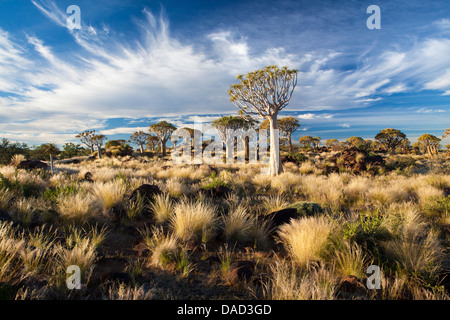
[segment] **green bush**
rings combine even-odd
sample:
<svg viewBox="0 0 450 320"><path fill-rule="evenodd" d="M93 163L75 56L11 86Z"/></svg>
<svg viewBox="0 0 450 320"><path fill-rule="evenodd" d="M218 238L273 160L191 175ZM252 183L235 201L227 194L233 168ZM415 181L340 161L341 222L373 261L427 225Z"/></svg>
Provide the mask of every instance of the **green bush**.
<svg viewBox="0 0 450 320"><path fill-rule="evenodd" d="M229 187L229 185L222 180L219 176L218 178L215 171L213 171L210 176L210 177L204 179L205 183L206 182L208 183L202 187L205 190L214 189L221 186L225 187Z"/></svg>
<svg viewBox="0 0 450 320"><path fill-rule="evenodd" d="M317 203L304 201L299 201L301 202L296 202L289 205L287 208L295 208L300 215L303 216L310 216L318 214L322 214L324 212L322 208Z"/></svg>
<svg viewBox="0 0 450 320"><path fill-rule="evenodd" d="M26 181L27 182L21 184L18 180L17 177L17 170L16 173L16 177L14 180L10 180L5 177L0 173L0 189L5 189L16 193L17 194L22 195L26 198L39 195L40 191L40 189L37 185L32 182Z"/></svg>
<svg viewBox="0 0 450 320"><path fill-rule="evenodd" d="M447 197L441 196L443 197L436 197L430 198L427 202L423 204L423 210L427 215L432 216L441 216L446 214L450 212L450 196L445 196Z"/></svg>
<svg viewBox="0 0 450 320"><path fill-rule="evenodd" d="M44 198L45 198L53 203L61 196L64 196L73 195L79 192L78 188L77 187L73 185L68 185L70 186L63 187L59 187L51 188L47 189L44 193Z"/></svg>
<svg viewBox="0 0 450 320"><path fill-rule="evenodd" d="M360 245L365 246L371 251L377 248L379 243L382 241L388 240L391 236L388 230L382 225L383 219L381 214L377 213L370 215L360 214L359 219L356 221L349 222L344 225L343 230L343 238L352 242L355 242Z"/></svg>

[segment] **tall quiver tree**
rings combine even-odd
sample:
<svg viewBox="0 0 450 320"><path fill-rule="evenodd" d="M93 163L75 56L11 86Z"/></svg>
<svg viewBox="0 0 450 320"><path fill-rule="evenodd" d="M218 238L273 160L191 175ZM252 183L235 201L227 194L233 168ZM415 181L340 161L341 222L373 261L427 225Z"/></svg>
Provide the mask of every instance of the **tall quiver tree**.
<svg viewBox="0 0 450 320"><path fill-rule="evenodd" d="M92 140L94 144L97 148L98 154L98 158L101 159L102 155L101 149L103 145L104 141L108 138L104 135L94 135L92 138Z"/></svg>
<svg viewBox="0 0 450 320"><path fill-rule="evenodd" d="M89 148L91 149L91 154L93 154L95 150L94 151L95 144L92 140L93 136L95 136L95 130L87 130L82 132L75 136L79 139L79 140Z"/></svg>
<svg viewBox="0 0 450 320"><path fill-rule="evenodd" d="M52 176L54 173L54 158L60 151L57 146L53 143L43 144L45 154L49 155L50 160L51 170Z"/></svg>
<svg viewBox="0 0 450 320"><path fill-rule="evenodd" d="M440 141L442 140L433 135L429 134L424 134L418 138L418 141L420 145L424 148L432 158L433 154L438 154L438 150L440 147Z"/></svg>
<svg viewBox="0 0 450 320"><path fill-rule="evenodd" d="M224 116L218 119L213 121L211 124L217 131L221 140L226 146L226 158L230 160L233 156L234 146L234 141L231 143L227 143L229 139L234 137L228 137L227 131L232 130L245 129L245 130L249 129L252 122L248 121L242 116L235 116L229 115L231 116Z"/></svg>
<svg viewBox="0 0 450 320"><path fill-rule="evenodd" d="M228 92L231 98L232 103L240 109L245 114L252 115L256 115L268 120L270 125L270 157L269 174L274 176L279 174L283 171L280 157L278 127L277 118L279 112L287 106L291 98L297 82L297 70L291 70L286 67L280 69L276 66L267 66L266 68L247 73L247 75L238 75L237 78L241 83L231 85Z"/></svg>
<svg viewBox="0 0 450 320"><path fill-rule="evenodd" d="M289 152L293 152L291 136L300 126L300 125L297 119L291 116L287 117L284 117L280 119L279 118L278 125L279 129L282 135L286 137L288 139L289 151Z"/></svg>
<svg viewBox="0 0 450 320"><path fill-rule="evenodd" d="M131 136L129 141L138 145L140 149L140 153L144 153L144 147L148 141L150 134L146 133L142 131L135 131Z"/></svg>
<svg viewBox="0 0 450 320"><path fill-rule="evenodd" d="M391 154L394 154L397 147L401 145L404 140L407 140L406 135L398 129L387 128L382 130L375 136L375 140L378 140L385 148L389 150Z"/></svg>
<svg viewBox="0 0 450 320"><path fill-rule="evenodd" d="M172 124L165 121L163 121L158 123L150 125L150 133L152 133L158 138L161 145L162 157L166 156L167 152L166 151L166 144L170 137L172 133L172 132L176 130L176 127Z"/></svg>

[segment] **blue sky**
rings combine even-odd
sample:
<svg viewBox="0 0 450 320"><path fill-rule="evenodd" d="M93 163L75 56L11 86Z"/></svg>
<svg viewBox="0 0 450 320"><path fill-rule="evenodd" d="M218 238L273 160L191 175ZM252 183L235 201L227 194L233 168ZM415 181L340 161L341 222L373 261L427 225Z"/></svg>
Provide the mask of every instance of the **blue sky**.
<svg viewBox="0 0 450 320"><path fill-rule="evenodd" d="M423 132L440 136L450 125L450 5L448 1L326 0L242 1L218 0L187 1L179 0L148 1L8 0L0 0L0 137L32 144L75 141L74 135L89 128L105 134L111 139L126 138L136 130L146 130L151 123L166 119L178 126L192 126L194 121L209 122L222 115L238 113L236 107L228 100L227 91L237 75L274 64L299 69L299 80L292 99L280 116L292 115L299 119L302 128L294 135L295 140L304 135L343 139L354 135L372 139L382 128L392 127L402 130L414 142ZM66 8L75 4L81 8L81 30L70 30L67 26ZM366 8L374 4L381 8L381 30L368 30Z"/></svg>

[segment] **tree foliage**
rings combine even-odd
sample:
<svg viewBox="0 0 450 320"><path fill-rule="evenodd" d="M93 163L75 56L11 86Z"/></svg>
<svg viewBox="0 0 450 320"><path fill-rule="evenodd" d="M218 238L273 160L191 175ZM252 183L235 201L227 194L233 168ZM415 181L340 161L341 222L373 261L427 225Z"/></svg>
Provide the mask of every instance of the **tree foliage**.
<svg viewBox="0 0 450 320"><path fill-rule="evenodd" d="M395 149L402 144L402 141L407 140L406 136L404 133L397 129L389 128L388 128L381 130L375 137L375 139L379 141L386 149L390 150L391 154L395 153Z"/></svg>
<svg viewBox="0 0 450 320"><path fill-rule="evenodd" d="M139 146L141 154L142 153L144 152L144 147L146 144L148 140L151 135L142 131L135 131L130 137L130 142L134 143Z"/></svg>
<svg viewBox="0 0 450 320"><path fill-rule="evenodd" d="M166 122L168 121L163 121L158 123L150 125L150 133L153 133L158 139L160 143L163 157L164 156L166 156L166 144L169 139L171 135L176 129L176 128L173 124Z"/></svg>
<svg viewBox="0 0 450 320"><path fill-rule="evenodd" d="M256 115L270 122L270 174L276 175L282 172L279 148L279 138L275 138L276 134L275 130L278 130L277 119L278 113L287 106L291 98L297 82L297 70L291 70L286 67L280 68L276 66L272 65L256 71L250 72L245 75L238 75L236 79L240 82L231 86L228 92L231 102L242 111L242 113L250 116Z"/></svg>

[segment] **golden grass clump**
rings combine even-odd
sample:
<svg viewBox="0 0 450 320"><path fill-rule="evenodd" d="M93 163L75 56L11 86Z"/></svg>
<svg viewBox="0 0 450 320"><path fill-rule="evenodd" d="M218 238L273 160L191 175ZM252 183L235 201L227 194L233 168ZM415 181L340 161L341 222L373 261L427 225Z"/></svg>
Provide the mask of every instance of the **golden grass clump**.
<svg viewBox="0 0 450 320"><path fill-rule="evenodd" d="M170 264L174 263L179 252L178 241L177 237L171 233L166 235L161 228L155 228L151 229L145 228L140 231L143 238L144 242L151 252L151 256L149 261L150 265L164 268Z"/></svg>
<svg viewBox="0 0 450 320"><path fill-rule="evenodd" d="M304 267L315 261L319 261L323 258L320 257L324 250L334 226L334 223L330 220L321 216L319 217L316 216L312 217L291 220L291 222L280 226L278 233L279 241L283 244L295 263L300 266Z"/></svg>
<svg viewBox="0 0 450 320"><path fill-rule="evenodd" d="M145 290L144 285L140 286L134 285L134 286L121 283L114 282L109 286L107 295L105 298L109 300L125 300L129 301L134 300L150 300L153 298L154 294L152 290Z"/></svg>
<svg viewBox="0 0 450 320"><path fill-rule="evenodd" d="M155 196L154 201L151 205L152 212L156 222L160 224L167 222L170 220L173 214L174 210L174 206L173 202L170 197L170 195L166 193L167 194L159 194Z"/></svg>
<svg viewBox="0 0 450 320"><path fill-rule="evenodd" d="M57 202L57 207L61 217L63 221L72 222L83 222L88 220L98 215L101 211L102 206L100 201L90 194L85 194L81 192L71 195L66 195L59 198Z"/></svg>
<svg viewBox="0 0 450 320"><path fill-rule="evenodd" d="M21 163L21 162L26 160L26 159L25 155L21 154L16 154L11 158L10 165L16 167Z"/></svg>
<svg viewBox="0 0 450 320"><path fill-rule="evenodd" d="M124 195L126 190L125 185L120 181L110 181L108 182L95 184L92 191L94 196L101 202L103 209L107 210L112 208L116 205L120 204L123 200Z"/></svg>
<svg viewBox="0 0 450 320"><path fill-rule="evenodd" d="M302 272L296 266L284 261L275 261L270 267L271 278L264 284L264 295L266 299L275 300L331 300L335 299L337 289L337 285L332 271L327 270L323 265L313 270L309 270Z"/></svg>
<svg viewBox="0 0 450 320"><path fill-rule="evenodd" d="M206 243L213 234L217 226L218 219L215 207L205 202L199 202L201 201L194 202L183 198L174 208L174 214L171 219L171 226L176 236L182 241L187 241L192 239L201 240Z"/></svg>
<svg viewBox="0 0 450 320"><path fill-rule="evenodd" d="M239 242L244 243L249 240L250 231L254 223L254 219L250 215L247 209L243 206L240 205L231 209L228 213L222 216L223 228L225 237L228 241L235 242Z"/></svg>
<svg viewBox="0 0 450 320"><path fill-rule="evenodd" d="M442 260L444 253L444 249L439 242L437 234L433 231L429 231L426 236L414 234L412 235L404 235L393 240L386 242L384 246L386 251L387 255L401 267L409 272L419 274L427 274L434 275L441 270L442 264Z"/></svg>
<svg viewBox="0 0 450 320"><path fill-rule="evenodd" d="M191 193L189 186L184 183L181 179L177 178L171 178L166 181L166 185L165 186L169 195L175 198L179 198L183 196L183 195L187 195Z"/></svg>

